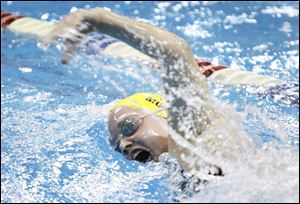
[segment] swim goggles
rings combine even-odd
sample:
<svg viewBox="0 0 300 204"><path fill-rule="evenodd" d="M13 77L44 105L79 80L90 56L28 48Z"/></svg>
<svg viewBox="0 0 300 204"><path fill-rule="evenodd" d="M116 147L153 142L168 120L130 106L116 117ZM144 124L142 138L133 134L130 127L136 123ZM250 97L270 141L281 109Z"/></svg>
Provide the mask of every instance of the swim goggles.
<svg viewBox="0 0 300 204"><path fill-rule="evenodd" d="M153 112L149 112L143 115L138 115L138 114L130 116L125 119L121 125L121 137L118 138L116 142L115 149L115 151L122 152L119 147L121 138L124 137L129 137L133 135L143 123L143 119L148 116L148 115L153 113L154 114L157 112L161 111L164 109L159 109Z"/></svg>

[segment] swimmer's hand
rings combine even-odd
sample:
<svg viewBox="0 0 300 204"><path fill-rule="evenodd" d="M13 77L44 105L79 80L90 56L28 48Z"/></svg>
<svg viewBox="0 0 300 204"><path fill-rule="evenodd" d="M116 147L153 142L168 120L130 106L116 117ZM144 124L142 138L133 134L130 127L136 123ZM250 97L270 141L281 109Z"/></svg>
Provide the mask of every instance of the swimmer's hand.
<svg viewBox="0 0 300 204"><path fill-rule="evenodd" d="M88 33L93 31L93 27L90 23L86 21L87 11L85 10L79 10L75 12L74 12L67 16L63 17L61 21L57 24L56 28L50 32L50 34L43 39L42 39L41 43L43 47L49 47L52 41L59 40L57 39L62 39L64 43L65 46L63 55L61 61L64 64L68 63L76 50L78 44L85 38Z"/></svg>

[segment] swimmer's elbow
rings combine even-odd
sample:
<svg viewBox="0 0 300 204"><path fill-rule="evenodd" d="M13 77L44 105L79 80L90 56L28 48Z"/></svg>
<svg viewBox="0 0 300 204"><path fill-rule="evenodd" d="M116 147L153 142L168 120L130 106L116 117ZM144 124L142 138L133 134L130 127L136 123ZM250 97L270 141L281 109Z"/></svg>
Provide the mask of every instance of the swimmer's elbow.
<svg viewBox="0 0 300 204"><path fill-rule="evenodd" d="M172 54L176 54L178 58L179 57L182 57L186 55L186 54L191 52L190 46L189 45L187 41L177 36L176 37L172 39L172 40L169 44L170 48L169 46L169 52L170 50Z"/></svg>
<svg viewBox="0 0 300 204"><path fill-rule="evenodd" d="M185 50L188 50L189 49L189 45L187 41L179 37L178 36L178 41L177 42L178 46Z"/></svg>

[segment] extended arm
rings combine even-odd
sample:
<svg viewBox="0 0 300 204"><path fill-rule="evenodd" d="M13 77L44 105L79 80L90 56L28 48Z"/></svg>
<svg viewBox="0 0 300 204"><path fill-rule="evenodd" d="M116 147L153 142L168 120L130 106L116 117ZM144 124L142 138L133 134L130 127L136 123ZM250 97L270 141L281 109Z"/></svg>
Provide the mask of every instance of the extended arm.
<svg viewBox="0 0 300 204"><path fill-rule="evenodd" d="M68 16L64 17L62 21L52 33L44 42L49 42L53 40L53 38L57 37L59 32L65 32L67 27L73 28L80 25L83 22L92 25L92 29L95 29L100 32L107 34L120 40L126 43L140 51L158 60L165 69L169 71L174 69L174 64L178 65L181 62L180 66L176 66L176 69L181 71L180 75L185 75L182 77L178 77L178 80L182 82L184 78L189 78L198 83L200 83L201 75L188 44L185 40L172 33L144 22L137 21L128 17L119 15L109 11L99 8L86 10L80 10ZM201 79L201 86L207 93L207 84ZM72 46L66 49L71 53L74 51ZM87 29L89 33L92 30Z"/></svg>

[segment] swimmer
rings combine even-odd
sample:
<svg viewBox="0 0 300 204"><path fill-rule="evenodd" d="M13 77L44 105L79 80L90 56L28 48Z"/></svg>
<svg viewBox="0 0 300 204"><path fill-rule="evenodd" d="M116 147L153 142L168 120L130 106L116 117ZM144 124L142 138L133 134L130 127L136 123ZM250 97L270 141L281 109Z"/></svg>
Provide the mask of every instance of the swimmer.
<svg viewBox="0 0 300 204"><path fill-rule="evenodd" d="M174 155L183 169L188 170L196 169L202 172L215 175L223 175L222 169L215 164L207 163L201 159L197 160L194 164L190 164L186 157L193 156L201 158L198 154L192 151L190 147L197 145L196 138L212 135L205 145L206 150L212 153L218 148L223 148L226 155L234 154L232 150L226 151L222 143L223 140L215 136L219 133L212 130L225 127L227 122L222 115L209 105L210 95L204 76L209 77L214 76L216 80L226 76L225 72L216 77L214 73L221 73L220 70L224 70L225 66L216 66L204 60L195 60L190 48L186 41L174 34L149 24L131 19L100 8L86 10L79 10L63 18L43 39L43 44L48 45L54 40L60 37L65 38L66 49L62 58L62 63L67 63L72 57L80 42L85 38L86 34L94 31L103 33L122 41L160 63L159 66L163 73L164 89L170 106L166 107L167 101L160 95L149 93L140 93L130 96L116 104L109 113L109 128L110 136L109 140L116 150L121 152L126 158L142 162L157 161L162 153L169 152ZM22 17L9 17L3 18L1 12L1 28ZM184 93L189 98L195 98L199 103L200 107L196 107L187 103L180 93ZM167 123L185 140L175 141L168 129ZM237 142L235 130L231 128L231 136L235 148ZM181 130L181 123L185 123L185 128ZM276 84L280 80L270 80Z"/></svg>

